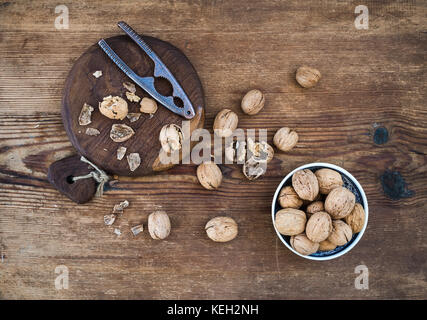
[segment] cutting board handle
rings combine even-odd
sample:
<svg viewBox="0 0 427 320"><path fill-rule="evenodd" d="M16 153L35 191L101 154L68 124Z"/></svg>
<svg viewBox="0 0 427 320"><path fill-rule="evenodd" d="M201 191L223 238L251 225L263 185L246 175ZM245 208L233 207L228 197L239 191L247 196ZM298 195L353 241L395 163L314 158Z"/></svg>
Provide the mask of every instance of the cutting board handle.
<svg viewBox="0 0 427 320"><path fill-rule="evenodd" d="M88 164L81 161L79 155L75 155L56 161L50 165L48 171L48 181L60 192L76 203L80 204L85 203L91 200L95 194L96 190L96 183L93 178L89 178L73 181L73 177L83 176L88 174L94 170L90 168Z"/></svg>

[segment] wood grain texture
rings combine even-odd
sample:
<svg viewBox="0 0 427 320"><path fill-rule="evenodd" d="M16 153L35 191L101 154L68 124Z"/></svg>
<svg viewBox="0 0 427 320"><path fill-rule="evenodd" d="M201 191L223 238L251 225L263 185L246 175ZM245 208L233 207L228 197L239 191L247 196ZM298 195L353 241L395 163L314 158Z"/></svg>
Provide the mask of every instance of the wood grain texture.
<svg viewBox="0 0 427 320"><path fill-rule="evenodd" d="M183 118L167 109L159 104L158 110L151 116L142 112L140 119L132 123L128 119L118 120L110 119L100 113L97 105L106 96L120 96L128 102L129 113L139 112L140 107L139 103L127 101L125 94L127 90L122 83L131 81L107 56L98 45L94 44L79 58L73 66L66 80L62 105L62 116L65 129L73 145L79 153L110 174L133 176L147 175L159 170L158 161L161 148L159 137L160 131L164 125L175 124L182 127ZM180 50L168 43L155 38L143 36L143 40L151 47L174 75L188 96L194 107L195 115L190 122L190 132L203 126L204 114L204 102L203 89L198 76L190 62ZM154 71L154 63L144 51L133 41L128 36L122 35L105 39L109 45L120 58L138 75L142 77L153 77ZM112 141L110 135L112 125L121 123L129 126L136 132L129 140L119 143ZM139 153L141 160L141 165L134 171L130 171L126 157L121 160L117 159L117 147L125 147L127 156L131 153ZM79 125L78 119L84 102L94 107L90 124L86 126ZM155 77L155 86L157 91L164 96L172 96L173 90L171 84L165 79ZM96 136L89 136L84 132L88 127L97 129L101 133ZM142 98L151 96L137 85L136 95ZM104 74L97 79L91 74L99 69Z"/></svg>
<svg viewBox="0 0 427 320"><path fill-rule="evenodd" d="M117 299L210 298L239 299L340 298L344 299L379 298L425 299L427 295L426 269L426 225L424 221L427 196L427 125L425 55L427 47L425 14L427 7L424 1L365 1L370 13L369 30L356 30L354 24L356 1L144 1L144 5L137 1L74 1L69 4L70 26L69 30L55 30L54 25L56 1L10 1L0 6L0 253L0 297L5 298L65 299L94 298ZM218 191L204 190L197 182L195 165L182 165L156 175L136 178L120 177L104 196L84 205L76 205L53 189L47 181L46 172L49 164L74 152L61 123L60 108L65 79L73 63L89 46L100 38L117 35L116 23L123 19L142 33L163 39L183 50L198 72L204 88L207 108L205 127L212 131L213 116L225 106L238 114L240 128L267 128L270 144L276 130L283 126L294 128L300 136L299 144L289 153L277 152L264 177L254 182L245 181L239 165L222 165L223 183ZM336 260L318 263L299 258L286 249L275 235L271 220L270 207L274 190L282 178L297 166L314 161L330 162L341 166L354 175L363 186L368 198L370 214L368 227L363 238L351 252ZM171 235L164 241L151 240L147 232L135 238L129 232L131 226L147 222L148 213L160 208L170 213L172 227ZM207 221L217 215L231 215L239 225L239 236L230 243L216 244L206 237L203 227ZM246 91L256 87L266 92L266 106L257 116L249 117L240 110L240 100ZM295 70L304 63L322 71L322 79L314 89L304 90L294 80ZM114 204L127 198L131 204L115 224L124 233L119 238L103 222L103 215L110 212ZM69 290L55 290L55 267L66 264L70 271ZM355 267L362 264L369 268L369 290L355 290Z"/></svg>

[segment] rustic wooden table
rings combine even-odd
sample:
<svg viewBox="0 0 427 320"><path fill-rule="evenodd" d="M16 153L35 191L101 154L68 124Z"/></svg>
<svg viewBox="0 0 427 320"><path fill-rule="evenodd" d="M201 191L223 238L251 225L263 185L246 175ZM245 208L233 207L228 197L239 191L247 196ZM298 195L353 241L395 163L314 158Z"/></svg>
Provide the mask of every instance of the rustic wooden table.
<svg viewBox="0 0 427 320"><path fill-rule="evenodd" d="M54 13L60 1L14 1L0 2L0 298L37 299L179 299L398 298L427 298L426 233L427 167L426 50L426 2L421 0L393 1L362 1L369 8L369 30L355 28L355 8L361 1L157 1L65 1L69 14L69 29L55 29L55 20L61 13ZM123 178L102 197L83 205L76 205L53 189L46 179L47 168L52 162L75 152L66 135L60 117L61 97L65 78L73 63L86 48L101 38L121 34L115 23L124 19L139 32L169 41L184 51L196 68L204 86L207 108L205 127L211 129L215 114L224 107L231 108L240 116L240 128L267 128L270 143L275 130L283 126L295 128L301 137L297 147L289 153L277 153L264 177L254 182L245 181L239 165L221 165L225 180L218 191L205 191L197 181L195 165L182 165L153 177ZM312 262L294 255L277 239L271 221L270 206L274 190L284 176L297 166L314 161L330 162L345 168L357 178L367 193L370 209L369 227L360 243L347 255L329 262ZM149 213L160 207L170 214L173 228L170 237L164 241L151 240L147 231L135 238L130 234L129 227L146 220ZM206 236L203 225L217 214L234 217L240 227L238 238L226 244L213 243ZM245 92L255 86L266 93L266 108L256 116L248 117L241 112L239 102ZM295 68L304 64L318 68L324 76L316 88L306 90L298 86L294 79ZM103 216L118 202L127 198L131 205L116 223L123 233L119 238L103 222ZM365 265L369 271L369 290L355 288L355 267ZM68 289L56 290L55 280L59 266L65 266L69 273Z"/></svg>

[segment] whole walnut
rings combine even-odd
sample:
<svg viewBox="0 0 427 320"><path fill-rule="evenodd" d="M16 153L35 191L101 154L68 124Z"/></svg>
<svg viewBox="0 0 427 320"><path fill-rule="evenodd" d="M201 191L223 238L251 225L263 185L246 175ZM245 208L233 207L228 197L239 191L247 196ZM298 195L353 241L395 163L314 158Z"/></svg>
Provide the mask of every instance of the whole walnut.
<svg viewBox="0 0 427 320"><path fill-rule="evenodd" d="M320 211L324 211L324 203L321 201L315 201L308 205L306 209L306 213L311 215L315 213Z"/></svg>
<svg viewBox="0 0 427 320"><path fill-rule="evenodd" d="M306 226L306 235L311 241L316 242L320 242L326 240L330 234L332 230L332 220L329 214L325 212L321 211L313 214L309 219Z"/></svg>
<svg viewBox="0 0 427 320"><path fill-rule="evenodd" d="M209 190L213 190L218 188L220 185L222 181L222 173L220 169L215 163L211 162L205 162L201 164L200 164L197 169L197 176L200 183L203 187Z"/></svg>
<svg viewBox="0 0 427 320"><path fill-rule="evenodd" d="M355 205L355 195L349 190L343 187L339 187L332 190L328 195L325 201L325 210L331 215L333 219L341 219L345 217L350 214L353 209Z"/></svg>
<svg viewBox="0 0 427 320"><path fill-rule="evenodd" d="M102 102L99 103L99 109L102 114L107 117L111 119L117 119L122 120L127 116L128 112L128 103L122 98L118 96L114 96L114 97L110 95L111 96L104 97Z"/></svg>
<svg viewBox="0 0 427 320"><path fill-rule="evenodd" d="M351 228L353 233L357 233L361 231L362 231L365 221L365 212L363 207L360 203L356 203L351 213L345 217L345 221Z"/></svg>
<svg viewBox="0 0 427 320"><path fill-rule="evenodd" d="M275 225L277 229L281 234L290 236L299 234L304 232L306 223L306 216L304 212L300 210L291 208L280 209L276 214L275 219Z"/></svg>
<svg viewBox="0 0 427 320"><path fill-rule="evenodd" d="M220 216L221 217L216 217L212 219L206 224L205 229L207 234L209 238L216 242L227 242L233 240L237 236L238 232L238 226L236 222L230 217Z"/></svg>
<svg viewBox="0 0 427 320"><path fill-rule="evenodd" d="M333 250L338 246L334 244L327 240L326 240L319 242L319 251L329 251Z"/></svg>
<svg viewBox="0 0 427 320"><path fill-rule="evenodd" d="M282 188L279 194L278 199L279 202L282 208L293 208L298 209L302 206L303 202L298 196L293 187L291 186L287 186L283 188Z"/></svg>
<svg viewBox="0 0 427 320"><path fill-rule="evenodd" d="M341 220L333 220L332 223L333 228L331 233L327 239L330 242L338 246L340 246L344 245L351 240L352 236L352 230L350 226Z"/></svg>
<svg viewBox="0 0 427 320"><path fill-rule="evenodd" d="M309 255L314 253L318 251L319 247L319 243L314 242L307 238L308 237L304 234L297 234L299 235L292 236L290 240L290 243L293 249L303 255Z"/></svg>
<svg viewBox="0 0 427 320"><path fill-rule="evenodd" d="M244 113L248 114L249 115L254 115L258 113L264 106L265 102L265 98L263 93L260 90L254 89L246 93L241 102L241 107Z"/></svg>
<svg viewBox="0 0 427 320"><path fill-rule="evenodd" d="M299 84L303 87L306 88L310 88L315 86L320 79L321 77L321 73L316 69L309 67L305 66L301 66L303 67L298 68L296 74L296 79Z"/></svg>
<svg viewBox="0 0 427 320"><path fill-rule="evenodd" d="M340 173L334 170L332 170L328 168L323 168L316 171L315 174L318 180L319 184L319 189L321 194L328 194L334 189L343 185L343 181Z"/></svg>
<svg viewBox="0 0 427 320"><path fill-rule="evenodd" d="M298 134L290 129L286 127L283 127L276 132L273 138L273 142L274 144L279 150L284 151L289 151L297 144L298 140Z"/></svg>
<svg viewBox="0 0 427 320"><path fill-rule="evenodd" d="M165 239L169 235L171 228L170 220L166 212L164 211L156 211L152 213L151 213L148 218L148 229L150 234L152 238L157 240L161 239Z"/></svg>
<svg viewBox="0 0 427 320"><path fill-rule="evenodd" d="M238 118L237 114L232 111L228 109L223 109L216 115L213 126L214 131L217 136L222 137L227 137L231 136L234 131L237 127L238 123Z"/></svg>
<svg viewBox="0 0 427 320"><path fill-rule="evenodd" d="M304 200L314 201L319 193L319 185L316 177L312 171L308 169L304 169L298 171L293 174L292 179L292 185L294 189L300 198Z"/></svg>

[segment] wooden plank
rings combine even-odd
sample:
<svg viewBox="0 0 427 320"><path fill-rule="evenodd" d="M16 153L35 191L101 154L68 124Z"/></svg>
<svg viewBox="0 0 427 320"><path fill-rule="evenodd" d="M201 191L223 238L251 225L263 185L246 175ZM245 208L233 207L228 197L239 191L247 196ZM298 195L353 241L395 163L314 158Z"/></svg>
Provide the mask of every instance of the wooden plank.
<svg viewBox="0 0 427 320"><path fill-rule="evenodd" d="M378 298L426 299L426 229L422 219L426 208L427 128L425 54L426 50L426 4L421 1L366 1L370 14L369 30L355 30L354 23L356 1L180 1L176 2L128 1L119 5L113 1L74 1L70 6L70 30L55 30L54 25L56 1L8 1L0 4L0 189L0 298L109 299L201 299ZM138 31L170 42L183 50L195 67L204 85L207 105L205 127L211 130L214 116L223 107L232 108L239 116L239 128L267 128L270 143L276 129L286 125L295 129L301 137L297 147L289 153L277 153L264 177L254 182L245 181L239 165L221 165L225 180L218 191L206 191L198 184L194 165L182 165L154 176L134 178L119 177L119 181L107 190L104 197L83 205L76 205L55 191L46 180L49 163L74 153L60 119L60 103L65 78L73 63L86 48L101 38L120 34L115 22L125 20ZM358 179L367 193L370 209L368 229L360 243L344 257L324 263L307 262L288 251L276 237L271 221L270 206L274 191L283 176L299 165L315 161L331 162L344 167ZM130 227L141 222L146 226L147 214L160 208L169 212L172 223L172 234L164 241L151 240L147 231L135 238L130 234ZM239 225L239 236L229 244L214 243L205 236L204 225L212 217L224 214L234 217ZM245 92L255 86L266 93L266 108L256 116L248 117L241 112L239 102ZM324 78L311 90L301 89L294 80L294 71L304 63L320 69ZM103 223L103 215L111 211L113 205L127 198L132 203L116 223L123 233L119 238ZM356 290L354 268L362 263L370 269L369 290ZM55 290L55 267L66 264L70 271L69 290ZM395 177L395 193L384 192L381 179L384 174ZM384 127L389 134L386 142L378 145L377 135ZM390 199L395 195L404 197L398 200Z"/></svg>

